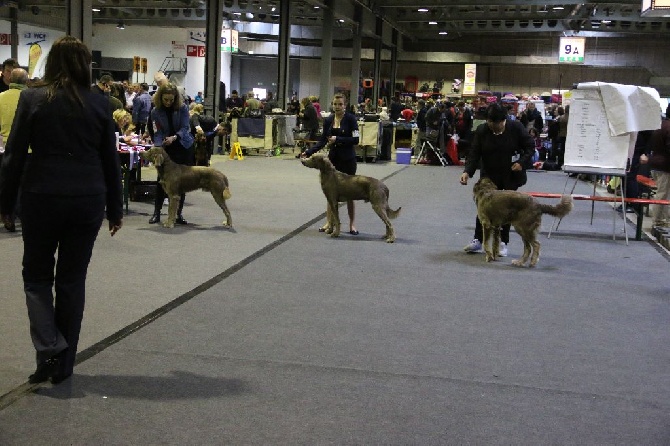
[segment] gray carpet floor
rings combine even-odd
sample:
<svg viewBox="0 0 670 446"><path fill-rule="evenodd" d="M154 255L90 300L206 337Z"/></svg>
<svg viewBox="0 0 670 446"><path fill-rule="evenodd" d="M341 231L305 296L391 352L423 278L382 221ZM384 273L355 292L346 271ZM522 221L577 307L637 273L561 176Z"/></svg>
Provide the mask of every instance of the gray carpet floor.
<svg viewBox="0 0 670 446"><path fill-rule="evenodd" d="M102 229L90 264L79 360L74 376L63 384L30 386L25 381L35 368L21 281L21 234L0 233L0 275L4 287L0 304L0 445L62 445L345 444L670 445L670 282L668 253L651 240L633 241L634 226L627 226L630 242L625 244L622 218L606 203L579 202L550 238L546 238L553 219L545 215L540 239L543 249L539 265L534 270L510 265L522 252L520 238L512 232L508 258L486 264L483 254L466 254L461 249L473 237L475 209L470 186L458 185L461 167L407 166L391 163L359 164L359 173L384 179L391 191L390 206L403 208L395 223L397 243L383 243L384 226L367 203L357 203L357 236L345 234L335 239L317 231L326 210L316 171L302 166L292 157L250 156L241 161L216 156L214 166L229 175L233 196L229 203L235 229L222 229L223 216L207 192L189 193L184 214L190 225L169 230L147 223L153 205L132 201L122 229L113 239ZM526 191L561 192L575 182L560 172L530 173ZM593 185L578 182L574 193L590 193ZM339 211L346 228L346 209Z"/></svg>

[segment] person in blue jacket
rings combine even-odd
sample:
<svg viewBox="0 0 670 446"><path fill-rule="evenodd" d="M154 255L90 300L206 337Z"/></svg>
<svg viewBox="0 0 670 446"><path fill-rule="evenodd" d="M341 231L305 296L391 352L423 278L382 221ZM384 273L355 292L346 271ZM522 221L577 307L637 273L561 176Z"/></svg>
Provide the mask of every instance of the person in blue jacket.
<svg viewBox="0 0 670 446"><path fill-rule="evenodd" d="M351 175L356 175L357 165L355 147L359 142L359 130L356 116L346 111L347 102L344 95L338 93L333 97L332 106L333 112L324 122L322 135L319 142L303 153L303 157L308 157L325 147L329 148L328 158L338 171ZM354 201L347 201L347 208L350 221L349 233L353 235L359 234L354 225L355 215ZM318 230L323 233L330 229L327 223Z"/></svg>
<svg viewBox="0 0 670 446"><path fill-rule="evenodd" d="M153 125L153 145L163 147L172 161L179 164L188 165L194 165L194 151L191 149L194 143L194 138L190 131L190 118L187 105L183 104L181 96L178 91L177 87L169 82L159 87L153 98L154 102L154 107L151 112L151 118ZM165 195L165 193L159 182L156 191L155 206L154 213L148 223L153 224L160 222L160 215ZM182 216L185 194L181 194L180 200L177 212L176 224L186 225L187 221Z"/></svg>

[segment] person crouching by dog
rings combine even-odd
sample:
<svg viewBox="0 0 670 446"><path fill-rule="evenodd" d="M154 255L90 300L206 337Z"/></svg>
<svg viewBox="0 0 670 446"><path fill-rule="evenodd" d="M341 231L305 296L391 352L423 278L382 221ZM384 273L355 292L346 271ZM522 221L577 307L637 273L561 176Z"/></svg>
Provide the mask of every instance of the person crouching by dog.
<svg viewBox="0 0 670 446"><path fill-rule="evenodd" d="M460 178L460 184L466 185L479 166L481 177L488 177L493 181L499 190L516 190L526 183L526 166L530 165L535 147L534 141L524 126L518 121L507 120L507 110L498 103L492 103L486 110L486 123L479 125L475 132L473 142L467 158L464 170ZM482 246L483 232L481 222L477 216L474 238L469 244L464 247L464 251L470 253L482 252ZM499 248L499 255L503 257L507 255L507 245L509 241L510 224L501 227L501 244Z"/></svg>
<svg viewBox="0 0 670 446"><path fill-rule="evenodd" d="M322 135L318 143L303 153L302 157L308 157L325 147L330 149L327 157L338 171L355 176L357 167L355 147L359 142L359 130L356 116L346 111L346 100L344 95L339 93L334 96L332 103L333 113L325 120ZM350 221L349 233L353 235L359 234L355 227L355 212L354 201L347 201L347 208ZM328 222L318 230L325 233L329 228Z"/></svg>
<svg viewBox="0 0 670 446"><path fill-rule="evenodd" d="M153 97L154 107L151 112L151 120L153 124L153 145L163 147L172 161L184 165L193 165L193 154L191 149L194 143L194 138L190 131L189 108L184 104L177 88L172 83L167 83L160 86ZM156 190L155 205L154 213L148 223L153 224L160 222L160 214L166 194L160 184L160 174L158 178L159 183ZM182 193L180 199L175 224L187 225L187 221L183 218L182 211L186 194Z"/></svg>

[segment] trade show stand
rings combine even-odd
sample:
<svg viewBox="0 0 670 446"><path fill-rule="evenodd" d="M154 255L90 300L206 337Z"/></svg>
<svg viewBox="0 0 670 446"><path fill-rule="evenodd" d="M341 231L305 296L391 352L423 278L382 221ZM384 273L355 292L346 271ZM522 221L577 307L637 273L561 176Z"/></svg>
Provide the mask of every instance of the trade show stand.
<svg viewBox="0 0 670 446"><path fill-rule="evenodd" d="M295 115L269 114L259 118L233 118L231 121L231 144L238 142L243 149L247 150L254 149L259 153L261 149L268 151L278 147L294 146L295 142L293 133L293 129L296 125L297 119Z"/></svg>

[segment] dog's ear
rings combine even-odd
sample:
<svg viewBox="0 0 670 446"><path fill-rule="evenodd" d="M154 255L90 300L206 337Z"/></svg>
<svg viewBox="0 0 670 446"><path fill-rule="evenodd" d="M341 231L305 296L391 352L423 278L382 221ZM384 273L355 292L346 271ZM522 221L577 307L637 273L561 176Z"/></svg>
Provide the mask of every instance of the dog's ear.
<svg viewBox="0 0 670 446"><path fill-rule="evenodd" d="M155 166L160 166L163 164L164 160L164 158L162 152L156 152L154 158L154 162Z"/></svg>

